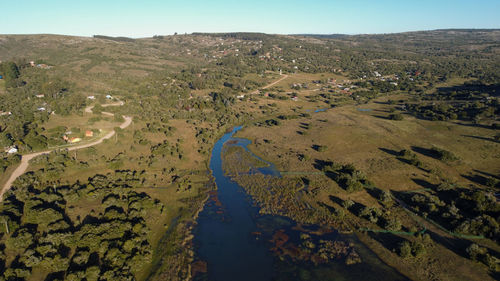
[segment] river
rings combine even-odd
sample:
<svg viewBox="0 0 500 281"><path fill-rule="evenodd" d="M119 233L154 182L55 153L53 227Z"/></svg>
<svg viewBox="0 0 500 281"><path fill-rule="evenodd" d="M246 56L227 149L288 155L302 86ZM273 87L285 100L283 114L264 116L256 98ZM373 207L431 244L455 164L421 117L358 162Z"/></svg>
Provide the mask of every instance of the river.
<svg viewBox="0 0 500 281"><path fill-rule="evenodd" d="M248 140L232 138L233 134L242 128L237 126L230 132L222 136L216 143L212 151L210 167L217 186L217 192L213 194L198 218L194 241L196 257L207 265L207 272L195 273L194 280L227 281L305 280L408 280L385 264L368 249L361 244L354 235L341 234L335 231L325 234L314 234L318 226L298 226L292 221L282 216L259 215L258 208L253 205L252 201L239 185L225 176L222 167L222 153L224 144L231 139L231 145L238 145L247 149ZM276 237L287 240L286 245L292 245L292 249L299 248L299 244L304 241L304 232L309 237L307 241L317 244L321 241L337 241L351 246L361 256L362 262L356 264L348 265L342 260L335 260L322 265L277 254ZM257 172L279 176L272 163L268 169L259 168ZM271 243L272 238L276 244Z"/></svg>

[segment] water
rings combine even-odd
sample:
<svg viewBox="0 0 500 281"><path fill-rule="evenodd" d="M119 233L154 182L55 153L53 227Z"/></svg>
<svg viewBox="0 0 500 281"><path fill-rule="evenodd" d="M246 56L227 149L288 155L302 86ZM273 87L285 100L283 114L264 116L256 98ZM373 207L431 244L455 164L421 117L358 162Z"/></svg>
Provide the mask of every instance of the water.
<svg viewBox="0 0 500 281"><path fill-rule="evenodd" d="M195 235L195 242L197 246L197 253L201 260L206 261L208 266L208 280L227 281L242 280L240 281L271 280L273 268L273 258L264 242L255 239L251 233L258 231L251 214L256 212L249 203L241 188L223 174L221 154L224 143L230 139L233 134L242 127L237 127L230 133L224 135L214 146L211 157L210 166L218 188L217 196L219 201L223 204L223 215L220 211L216 203L208 204L200 215Z"/></svg>
<svg viewBox="0 0 500 281"><path fill-rule="evenodd" d="M327 110L328 109L318 109L314 111L314 113L323 112Z"/></svg>
<svg viewBox="0 0 500 281"><path fill-rule="evenodd" d="M249 172L254 173L260 173L265 175L269 175L278 177L282 177L280 173L274 164L263 159L256 155L251 151L248 149L248 145L251 144L251 141L247 139L237 138L231 138L231 142L232 140L231 146L238 146L242 147L246 151L253 157L267 164L267 167L254 168Z"/></svg>
<svg viewBox="0 0 500 281"><path fill-rule="evenodd" d="M199 217L194 240L197 259L207 263L208 273L196 273L194 280L227 281L306 280L408 280L393 269L387 266L367 248L357 240L356 236L341 234L334 230L326 233L317 232L322 227L312 225L306 226L298 225L291 220L282 216L258 215L258 209L252 205L250 200L241 187L224 175L221 155L224 143L231 140L231 145L238 145L248 150L249 140L232 138L233 134L242 128L238 126L217 141L213 149L210 162L210 166L218 189L206 205ZM288 240L285 245L293 249L298 249L303 241L300 235L306 233L311 237L310 241L318 244L320 240L339 241L352 245L364 262L352 265L346 265L343 260L336 260L323 264L314 264L310 261L300 259L300 255L278 255L277 245L270 242L278 232L284 233ZM269 167L261 168L256 172L279 176L279 172L274 165L259 158L262 161L268 163Z"/></svg>
<svg viewBox="0 0 500 281"><path fill-rule="evenodd" d="M323 112L324 112L328 110L328 108L325 108L321 109L317 109L312 112L316 113ZM310 112L312 111L311 109L307 109L307 110L304 111L306 112Z"/></svg>

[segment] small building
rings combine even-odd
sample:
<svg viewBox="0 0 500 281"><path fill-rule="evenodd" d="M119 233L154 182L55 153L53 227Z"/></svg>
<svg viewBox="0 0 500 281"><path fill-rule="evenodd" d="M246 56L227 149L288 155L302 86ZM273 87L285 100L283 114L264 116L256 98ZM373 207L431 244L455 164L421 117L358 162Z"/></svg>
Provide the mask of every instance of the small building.
<svg viewBox="0 0 500 281"><path fill-rule="evenodd" d="M0 80L4 79L3 78L2 74L1 76L0 74Z"/></svg>
<svg viewBox="0 0 500 281"><path fill-rule="evenodd" d="M113 97L112 96L108 94L107 96L106 94L106 99L112 99Z"/></svg>
<svg viewBox="0 0 500 281"><path fill-rule="evenodd" d="M6 112L0 111L0 116L12 115L10 114L13 114L9 111L10 112Z"/></svg>
<svg viewBox="0 0 500 281"><path fill-rule="evenodd" d="M293 102L294 101L298 101L299 100L297 96L293 96L295 97L292 97Z"/></svg>
<svg viewBox="0 0 500 281"><path fill-rule="evenodd" d="M39 94L35 95L35 97L40 98L44 98L44 94Z"/></svg>
<svg viewBox="0 0 500 281"><path fill-rule="evenodd" d="M31 67L35 67L35 62L34 61L30 61L30 65Z"/></svg>
<svg viewBox="0 0 500 281"><path fill-rule="evenodd" d="M37 110L40 111L44 111L47 109L44 107L38 107Z"/></svg>
<svg viewBox="0 0 500 281"><path fill-rule="evenodd" d="M91 95L92 96L87 96L87 99L94 100L96 99L95 96Z"/></svg>
<svg viewBox="0 0 500 281"><path fill-rule="evenodd" d="M243 94L241 95L237 95L238 100L239 99L242 99L246 96Z"/></svg>
<svg viewBox="0 0 500 281"><path fill-rule="evenodd" d="M85 137L93 137L93 131L89 130L88 129L85 133Z"/></svg>
<svg viewBox="0 0 500 281"><path fill-rule="evenodd" d="M14 154L18 152L18 151L17 147L13 146L9 147L4 151L9 154Z"/></svg>
<svg viewBox="0 0 500 281"><path fill-rule="evenodd" d="M72 143L77 143L81 141L82 139L77 137L73 137L69 139L69 142Z"/></svg>
<svg viewBox="0 0 500 281"><path fill-rule="evenodd" d="M46 64L38 64L36 65L38 68L45 69L50 69L53 67Z"/></svg>

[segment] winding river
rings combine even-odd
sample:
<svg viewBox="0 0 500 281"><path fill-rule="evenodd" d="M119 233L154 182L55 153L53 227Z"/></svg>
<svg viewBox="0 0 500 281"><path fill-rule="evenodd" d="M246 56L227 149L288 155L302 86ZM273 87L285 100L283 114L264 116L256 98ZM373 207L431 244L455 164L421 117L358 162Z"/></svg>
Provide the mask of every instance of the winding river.
<svg viewBox="0 0 500 281"><path fill-rule="evenodd" d="M210 166L218 189L212 195L198 219L194 241L197 259L207 265L207 272L196 272L193 280L228 281L304 280L409 280L385 264L372 252L356 239L355 235L341 234L335 231L325 234L313 234L318 226L299 226L289 219L279 216L259 215L258 208L252 205L252 201L239 185L224 175L222 168L222 153L224 144L231 139L231 145L238 145L246 149L250 141L231 137L242 127L236 127L231 132L227 133L216 142L211 155ZM314 242L323 241L340 241L353 247L362 259L361 263L347 265L344 261L336 260L320 265L305 261L299 261L276 254L276 245L270 242L277 232L284 233L287 241L300 243L302 235L309 229L308 235ZM259 168L256 172L272 175L280 176L272 164L269 168Z"/></svg>

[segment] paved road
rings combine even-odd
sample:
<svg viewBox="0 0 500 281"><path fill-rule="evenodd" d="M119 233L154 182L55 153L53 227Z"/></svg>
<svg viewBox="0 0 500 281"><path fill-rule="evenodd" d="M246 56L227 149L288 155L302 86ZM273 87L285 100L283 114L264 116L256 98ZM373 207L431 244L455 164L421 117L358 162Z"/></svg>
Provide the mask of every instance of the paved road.
<svg viewBox="0 0 500 281"><path fill-rule="evenodd" d="M29 165L29 161L38 156L49 153L60 148L55 148L50 150L23 155L22 156L20 165L14 170L9 178L2 188L0 192L0 202L3 198L3 194L11 188L13 182L26 171ZM113 130L101 138L93 142L70 147L66 148L70 151L91 147L102 143L104 140L112 138L115 134L115 131ZM122 129L124 129L130 125L132 121L132 118L127 116L122 116L125 120L119 127ZM114 106L122 106L124 103L121 101L117 103L102 105L103 107ZM85 112L92 113L93 106L85 107ZM111 113L107 113L107 115L111 114L111 117L115 115Z"/></svg>

